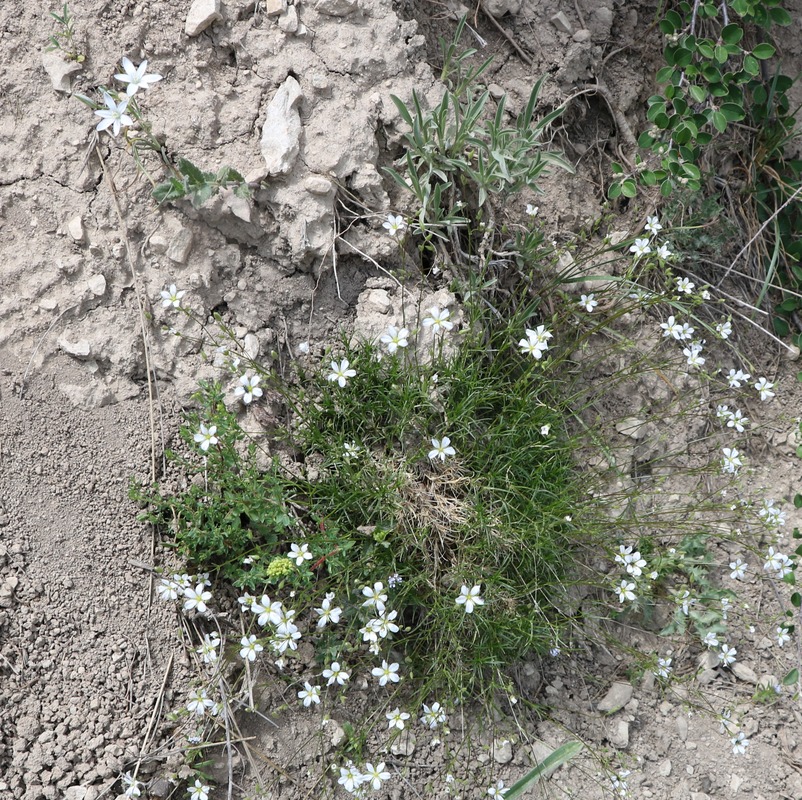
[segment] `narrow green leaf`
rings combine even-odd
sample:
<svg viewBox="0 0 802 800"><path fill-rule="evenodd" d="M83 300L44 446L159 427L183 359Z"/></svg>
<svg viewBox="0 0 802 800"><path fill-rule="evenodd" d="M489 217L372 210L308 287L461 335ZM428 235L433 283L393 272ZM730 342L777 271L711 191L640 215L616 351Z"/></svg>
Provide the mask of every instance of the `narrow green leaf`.
<svg viewBox="0 0 802 800"><path fill-rule="evenodd" d="M540 780L546 777L557 768L574 757L583 749L584 745L577 741L569 741L562 745L548 756L526 775L514 784L504 794L505 800L517 800Z"/></svg>
<svg viewBox="0 0 802 800"><path fill-rule="evenodd" d="M792 684L797 683L799 676L799 672L798 668L794 668L783 677L782 681L783 685L787 686Z"/></svg>

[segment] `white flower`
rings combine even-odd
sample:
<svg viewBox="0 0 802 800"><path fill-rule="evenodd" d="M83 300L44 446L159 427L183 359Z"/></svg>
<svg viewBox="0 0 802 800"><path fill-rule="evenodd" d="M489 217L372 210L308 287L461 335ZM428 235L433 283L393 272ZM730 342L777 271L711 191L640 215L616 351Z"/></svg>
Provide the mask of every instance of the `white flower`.
<svg viewBox="0 0 802 800"><path fill-rule="evenodd" d="M769 400L776 395L772 390L775 384L768 381L765 377L760 377L753 387L759 392L761 401Z"/></svg>
<svg viewBox="0 0 802 800"><path fill-rule="evenodd" d="M405 328L398 329L396 326L389 326L386 333L381 337L380 341L387 346L387 350L391 354L395 353L399 347L404 348L408 346L409 329Z"/></svg>
<svg viewBox="0 0 802 800"><path fill-rule="evenodd" d="M166 308L171 306L175 308L180 308L181 300L185 295L187 290L178 290L175 284L171 284L169 288L161 291L162 305Z"/></svg>
<svg viewBox="0 0 802 800"><path fill-rule="evenodd" d="M214 701L207 697L206 689L194 689L189 694L189 700L187 704L187 708L190 712L200 716L204 714L206 710L214 706Z"/></svg>
<svg viewBox="0 0 802 800"><path fill-rule="evenodd" d="M199 614L205 614L208 609L206 603L212 596L211 592L204 590L204 584L200 583L195 588L189 587L184 590L185 601L183 608L188 611L195 609Z"/></svg>
<svg viewBox="0 0 802 800"><path fill-rule="evenodd" d="M196 649L196 653L201 657L204 663L216 663L219 657L218 650L220 643L219 635L215 631L211 634L205 634L203 643Z"/></svg>
<svg viewBox="0 0 802 800"><path fill-rule="evenodd" d="M777 636L777 641L779 646L783 647L785 643L789 642L791 638L786 628L779 626L776 628Z"/></svg>
<svg viewBox="0 0 802 800"><path fill-rule="evenodd" d="M348 378L356 377L356 371L350 367L350 362L346 359L342 359L339 364L335 361L331 361L330 365L332 372L327 376L327 380L331 382L336 381L341 388L346 386Z"/></svg>
<svg viewBox="0 0 802 800"><path fill-rule="evenodd" d="M374 791L380 790L384 781L390 779L391 775L385 768L385 762L380 762L374 767L372 763L368 762L364 766L363 776L365 783L369 783Z"/></svg>
<svg viewBox="0 0 802 800"><path fill-rule="evenodd" d="M722 663L728 667L736 661L737 648L729 648L727 644L722 642L719 656Z"/></svg>
<svg viewBox="0 0 802 800"><path fill-rule="evenodd" d="M319 687L311 685L308 681L305 681L303 690L300 690L297 694L298 698L303 701L304 707L309 707L313 704L320 704L320 692Z"/></svg>
<svg viewBox="0 0 802 800"><path fill-rule="evenodd" d="M735 723L731 718L732 714L731 710L727 709L722 712L720 719L720 727L719 732L729 734L733 732L736 728Z"/></svg>
<svg viewBox="0 0 802 800"><path fill-rule="evenodd" d="M208 800L209 797L210 787L202 783L201 779L196 779L194 786L186 788L190 796L190 800ZM144 61L143 65L147 63Z"/></svg>
<svg viewBox="0 0 802 800"><path fill-rule="evenodd" d="M399 215L388 214L387 220L383 223L383 227L387 230L390 236L395 236L397 233L402 232L406 229L407 224L403 217Z"/></svg>
<svg viewBox="0 0 802 800"><path fill-rule="evenodd" d="M205 452L208 451L209 447L218 443L218 439L215 434L217 430L216 426L211 426L207 428L205 424L200 423L200 430L194 434L194 441L200 445L201 450Z"/></svg>
<svg viewBox="0 0 802 800"><path fill-rule="evenodd" d="M740 459L740 454L738 450L734 448L723 448L722 471L733 474L736 474L738 468L742 466L742 462Z"/></svg>
<svg viewBox="0 0 802 800"><path fill-rule="evenodd" d="M736 558L734 562L730 562L729 566L731 570L730 577L735 580L739 580L744 579L747 567L747 564L740 558Z"/></svg>
<svg viewBox="0 0 802 800"><path fill-rule="evenodd" d="M667 244L662 244L657 248L656 253L657 257L665 261L672 257L673 254L670 250Z"/></svg>
<svg viewBox="0 0 802 800"><path fill-rule="evenodd" d="M715 632L711 631L704 636L702 642L705 646L709 648L717 648L719 645L719 641Z"/></svg>
<svg viewBox="0 0 802 800"><path fill-rule="evenodd" d="M309 545L303 542L300 546L296 543L292 543L287 557L295 561L296 566L302 566L306 560L310 560L314 557L310 551L309 553Z"/></svg>
<svg viewBox="0 0 802 800"><path fill-rule="evenodd" d="M164 600L173 600L177 599L179 594L182 590L182 587L174 581L166 578L161 578L157 588L157 592L160 598Z"/></svg>
<svg viewBox="0 0 802 800"><path fill-rule="evenodd" d="M622 603L626 601L633 601L637 598L634 592L635 588L635 583L629 582L624 578L616 588L616 591L619 597L619 601Z"/></svg>
<svg viewBox="0 0 802 800"><path fill-rule="evenodd" d="M373 624L373 629L381 638L385 638L389 635L399 632L399 626L394 621L398 615L397 611L393 610L386 614L380 613L379 617L371 621Z"/></svg>
<svg viewBox="0 0 802 800"><path fill-rule="evenodd" d="M778 527L785 525L786 521L785 513L780 509L774 506L774 499L764 499L762 502L762 507L758 515L763 518L767 526L771 528Z"/></svg>
<svg viewBox="0 0 802 800"><path fill-rule="evenodd" d="M767 559L764 565L764 570L774 570L777 578L782 579L793 571L793 563L787 555L780 552L775 551L774 547L770 545L767 555Z"/></svg>
<svg viewBox="0 0 802 800"><path fill-rule="evenodd" d="M447 718L444 710L438 702L434 702L430 708L427 704L423 704L424 715L421 718L421 722L432 730L436 728L440 724L444 724Z"/></svg>
<svg viewBox="0 0 802 800"><path fill-rule="evenodd" d="M751 375L740 370L730 369L727 380L730 388L741 388L742 382L747 381L751 378Z"/></svg>
<svg viewBox="0 0 802 800"><path fill-rule="evenodd" d="M553 338L553 334L546 329L543 324L534 329L525 329L526 338L519 341L519 346L526 354L532 354L535 358L539 360L548 348L548 340Z"/></svg>
<svg viewBox="0 0 802 800"><path fill-rule="evenodd" d="M122 781L125 787L123 793L127 798L139 798L141 795L141 788L142 784L138 781L128 772L122 776Z"/></svg>
<svg viewBox="0 0 802 800"><path fill-rule="evenodd" d="M659 657L657 661L657 668L652 672L655 676L663 678L668 678L672 669L671 665L672 663L672 659Z"/></svg>
<svg viewBox="0 0 802 800"><path fill-rule="evenodd" d="M687 590L685 590L682 595L679 599L680 604L683 614L687 616L689 613L690 606L695 605L695 599L690 597L690 592Z"/></svg>
<svg viewBox="0 0 802 800"><path fill-rule="evenodd" d="M695 284L690 281L687 277L677 277L676 282L677 290L682 293L688 294L690 295L695 287Z"/></svg>
<svg viewBox="0 0 802 800"><path fill-rule="evenodd" d="M529 216L536 217L539 211L539 207L531 204L527 204L525 209L525 213Z"/></svg>
<svg viewBox="0 0 802 800"><path fill-rule="evenodd" d="M340 776L337 781L348 793L354 793L365 780L365 778L356 766L352 762L348 762L347 766L339 768Z"/></svg>
<svg viewBox="0 0 802 800"><path fill-rule="evenodd" d="M505 795L508 790L504 788L505 785L503 780L498 780L497 784L488 788L487 791L487 795L496 798L501 798Z"/></svg>
<svg viewBox="0 0 802 800"><path fill-rule="evenodd" d="M262 377L258 375L250 376L246 374L239 378L240 385L235 388L234 393L236 397L241 397L244 404L248 405L255 399L263 396L263 391L258 385Z"/></svg>
<svg viewBox="0 0 802 800"><path fill-rule="evenodd" d="M651 248L648 239L642 238L637 238L634 244L629 248L629 252L633 253L636 259L651 252Z"/></svg>
<svg viewBox="0 0 802 800"><path fill-rule="evenodd" d="M481 589L481 585L474 585L471 589L466 585L461 585L460 594L455 601L457 605L464 605L465 612L469 614L473 612L474 607L478 605L480 606L485 604L484 600L480 595Z"/></svg>
<svg viewBox="0 0 802 800"><path fill-rule="evenodd" d="M588 295L582 294L580 299L579 306L584 309L589 313L592 313L594 308L598 306L598 302L595 298L595 295L592 293Z"/></svg>
<svg viewBox="0 0 802 800"><path fill-rule="evenodd" d="M371 674L379 679L379 685L384 686L389 682L399 683L400 677L398 673L399 669L399 664L396 662L390 664L384 659L381 667L375 667L371 670Z"/></svg>
<svg viewBox="0 0 802 800"><path fill-rule="evenodd" d="M361 449L359 445L353 442L346 442L344 445L344 460L349 461L359 455Z"/></svg>
<svg viewBox="0 0 802 800"><path fill-rule="evenodd" d="M241 644L240 657L246 660L253 662L259 652L263 651L263 646L257 642L257 637L253 634L247 637L243 636L240 643Z"/></svg>
<svg viewBox="0 0 802 800"><path fill-rule="evenodd" d="M734 754L744 754L749 743L749 741L746 737L744 732L740 731L735 737L731 738L732 748Z"/></svg>
<svg viewBox="0 0 802 800"><path fill-rule="evenodd" d="M725 320L725 321L718 323L715 327L716 332L720 338L727 340L732 333L732 325L729 320Z"/></svg>
<svg viewBox="0 0 802 800"><path fill-rule="evenodd" d="M335 596L334 593L327 593L319 608L315 608L315 612L319 615L320 618L317 623L317 628L322 628L330 622L333 624L339 623L342 612L342 608L332 605Z"/></svg>
<svg viewBox="0 0 802 800"><path fill-rule="evenodd" d="M661 323L660 326L663 330L663 338L670 336L678 340L681 338L681 327L673 315L670 315L665 323Z"/></svg>
<svg viewBox="0 0 802 800"><path fill-rule="evenodd" d="M639 551L635 551L635 552L625 557L626 567L626 571L635 577L640 577L642 574L642 570L647 566L647 562L642 557Z"/></svg>
<svg viewBox="0 0 802 800"><path fill-rule="evenodd" d="M692 343L688 348L684 348L682 352L686 356L688 365L694 367L701 367L705 362L705 358L701 356L702 346L700 343Z"/></svg>
<svg viewBox="0 0 802 800"><path fill-rule="evenodd" d="M95 115L101 117L101 121L97 124L96 128L99 132L112 127L112 135L116 137L119 133L122 127L127 127L133 125L133 119L126 112L130 97L126 97L118 103L114 99L109 93L103 91L103 99L106 105L106 109L96 110Z"/></svg>
<svg viewBox="0 0 802 800"><path fill-rule="evenodd" d="M137 69L128 58L124 56L121 61L124 72L123 74L115 74L114 77L121 82L127 83L126 94L130 97L134 95L140 87L145 91L153 84L161 80L163 76L156 74L146 74L147 64L147 60L142 61Z"/></svg>
<svg viewBox="0 0 802 800"><path fill-rule="evenodd" d="M263 627L270 623L277 626L291 620L293 612L289 616L284 610L282 604L278 601L271 602L269 596L265 594L262 596L260 601L251 603L250 610L253 614L258 615L258 624Z"/></svg>
<svg viewBox="0 0 802 800"><path fill-rule="evenodd" d="M663 227L659 222L658 216L647 216L647 222L644 228L646 232L647 232L655 236Z"/></svg>
<svg viewBox="0 0 802 800"><path fill-rule="evenodd" d="M681 340L687 340L691 338L694 332L694 328L693 328L686 322L680 326L679 331L679 335L675 337Z"/></svg>
<svg viewBox="0 0 802 800"><path fill-rule="evenodd" d="M340 685L344 685L346 681L350 678L350 673L341 668L339 662L331 662L330 668L323 670L322 676L327 679L327 685L333 685L335 682Z"/></svg>
<svg viewBox="0 0 802 800"><path fill-rule="evenodd" d="M741 433L745 431L745 426L749 424L749 419L743 416L741 410L737 410L731 413L727 422L727 427L735 428L737 432Z"/></svg>
<svg viewBox="0 0 802 800"><path fill-rule="evenodd" d="M428 454L428 458L431 460L439 459L444 462L447 456L452 456L456 454L455 450L451 445L451 441L449 437L445 436L440 440L433 438L431 441L433 449Z"/></svg>
<svg viewBox="0 0 802 800"><path fill-rule="evenodd" d="M397 706L394 710L386 713L386 717L388 721L388 728L390 729L395 728L402 731L405 727L405 721L410 718L410 714L406 712L402 712Z"/></svg>
<svg viewBox="0 0 802 800"><path fill-rule="evenodd" d="M440 330L450 331L453 327L453 323L449 321L450 313L448 309L441 309L438 307L431 307L429 311L430 316L423 319L422 323L424 327L431 327L434 334Z"/></svg>
<svg viewBox="0 0 802 800"><path fill-rule="evenodd" d="M297 348L298 352L302 355L307 355L310 350L310 346L308 341L304 341L299 344Z"/></svg>
<svg viewBox="0 0 802 800"><path fill-rule="evenodd" d="M543 436L548 436L550 432L551 424L547 424L540 427L540 434Z"/></svg>
<svg viewBox="0 0 802 800"><path fill-rule="evenodd" d="M385 607L388 597L384 592L384 586L382 582L374 582L373 587L367 586L362 588L361 593L366 599L362 604L363 607L375 607L380 615L385 611Z"/></svg>

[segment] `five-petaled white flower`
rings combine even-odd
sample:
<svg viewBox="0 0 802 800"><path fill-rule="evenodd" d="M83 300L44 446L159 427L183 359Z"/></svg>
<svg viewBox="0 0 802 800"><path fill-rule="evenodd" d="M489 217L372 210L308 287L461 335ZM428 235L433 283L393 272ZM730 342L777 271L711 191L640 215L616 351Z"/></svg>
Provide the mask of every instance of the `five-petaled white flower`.
<svg viewBox="0 0 802 800"><path fill-rule="evenodd" d="M774 547L770 546L768 550L766 562L764 564L764 570L774 570L777 578L782 579L793 571L793 562L786 554L776 551Z"/></svg>
<svg viewBox="0 0 802 800"><path fill-rule="evenodd" d="M655 236L663 227L659 222L659 218L655 215L656 216L648 216L646 225L644 227L645 231Z"/></svg>
<svg viewBox="0 0 802 800"><path fill-rule="evenodd" d="M350 367L350 362L346 359L342 359L339 364L333 360L330 365L332 372L327 376L327 380L331 382L337 381L340 387L345 387L348 379L356 376L356 371Z"/></svg>
<svg viewBox="0 0 802 800"><path fill-rule="evenodd" d="M369 783L374 791L380 790L384 781L390 779L391 775L385 768L385 762L380 762L374 767L372 763L368 762L364 766L363 776L365 783Z"/></svg>
<svg viewBox="0 0 802 800"><path fill-rule="evenodd" d="M644 238L637 238L634 244L629 248L629 252L633 253L636 259L651 252L649 240Z"/></svg>
<svg viewBox="0 0 802 800"><path fill-rule="evenodd" d="M540 325L534 330L530 329L526 329L526 338L519 341L519 346L523 352L533 355L535 359L540 359L545 351L549 349L548 340L554 337L552 333L547 330L544 325Z"/></svg>
<svg viewBox="0 0 802 800"><path fill-rule="evenodd" d="M184 609L188 611L194 609L201 614L205 614L208 609L206 603L212 596L211 592L204 591L205 587L203 583L199 583L195 588L187 587L184 591L185 600L184 605Z"/></svg>
<svg viewBox="0 0 802 800"><path fill-rule="evenodd" d="M381 667L375 667L371 670L371 674L379 679L379 685L384 686L389 682L399 682L400 678L398 673L399 669L399 664L396 662L390 664L384 659Z"/></svg>
<svg viewBox="0 0 802 800"><path fill-rule="evenodd" d="M682 293L691 294L696 285L686 277L677 277L676 282L677 290Z"/></svg>
<svg viewBox="0 0 802 800"><path fill-rule="evenodd" d="M359 455L361 449L359 445L353 442L346 442L343 447L344 451L343 456L346 461L349 461Z"/></svg>
<svg viewBox="0 0 802 800"><path fill-rule="evenodd" d="M671 673L672 667L671 668L672 658L665 658L659 657L657 661L657 668L652 672L655 676L667 679Z"/></svg>
<svg viewBox="0 0 802 800"><path fill-rule="evenodd" d="M394 236L398 233L402 232L406 229L407 224L403 217L399 215L388 214L387 220L383 223L383 227L387 230L390 236Z"/></svg>
<svg viewBox="0 0 802 800"><path fill-rule="evenodd" d="M789 642L791 637L790 636L787 629L784 627L779 626L776 628L777 636L777 641L779 646L783 647L785 643Z"/></svg>
<svg viewBox="0 0 802 800"><path fill-rule="evenodd" d="M589 313L592 313L594 308L600 303L595 299L595 295L592 293L588 295L582 294L579 302L579 306L584 309Z"/></svg>
<svg viewBox="0 0 802 800"><path fill-rule="evenodd" d="M529 216L536 217L539 212L539 207L531 204L527 204L525 208L525 213Z"/></svg>
<svg viewBox="0 0 802 800"><path fill-rule="evenodd" d="M749 743L749 741L746 737L744 732L740 731L736 736L731 738L732 749L734 754L744 754Z"/></svg>
<svg viewBox="0 0 802 800"><path fill-rule="evenodd" d="M333 625L339 623L342 612L341 608L337 606L333 606L332 602L335 596L334 593L327 593L321 603L321 607L314 609L320 618L317 623L317 628L324 628L330 621Z"/></svg>
<svg viewBox="0 0 802 800"><path fill-rule="evenodd" d="M735 561L728 563L731 570L730 577L735 580L740 580L744 579L746 573L747 565L741 558L736 558Z"/></svg>
<svg viewBox="0 0 802 800"><path fill-rule="evenodd" d="M395 326L389 326L386 333L380 337L380 341L387 346L388 353L392 354L396 352L399 347L404 348L408 346L409 329L405 328L398 328Z"/></svg>
<svg viewBox="0 0 802 800"><path fill-rule="evenodd" d="M196 649L196 653L201 657L204 663L216 663L219 657L218 650L220 643L219 635L216 631L211 634L205 634L203 643Z"/></svg>
<svg viewBox="0 0 802 800"><path fill-rule="evenodd" d="M702 641L705 646L709 648L715 648L719 647L719 641L715 632L709 631L705 636Z"/></svg>
<svg viewBox="0 0 802 800"><path fill-rule="evenodd" d="M431 707L425 704L422 705L424 713L421 718L421 722L432 730L436 728L440 724L444 724L447 719L445 711L441 706L439 702L434 702Z"/></svg>
<svg viewBox="0 0 802 800"><path fill-rule="evenodd" d="M179 594L182 590L182 587L174 581L166 578L161 578L157 588L157 592L160 598L164 600L173 600L177 599Z"/></svg>
<svg viewBox="0 0 802 800"><path fill-rule="evenodd" d="M480 606L485 604L484 600L481 596L481 585L475 585L470 588L466 585L462 585L458 596L455 601L459 605L464 605L465 612L469 614L473 612L475 606Z"/></svg>
<svg viewBox="0 0 802 800"><path fill-rule="evenodd" d="M388 728L390 729L395 728L402 731L405 727L405 721L410 719L410 714L402 711L397 707L393 710L386 713L386 717L388 720Z"/></svg>
<svg viewBox="0 0 802 800"><path fill-rule="evenodd" d="M305 560L310 560L314 557L310 551L309 553L309 545L303 542L300 546L296 543L293 543L288 554L288 558L294 560L297 566L302 566Z"/></svg>
<svg viewBox="0 0 802 800"><path fill-rule="evenodd" d="M729 647L727 644L722 642L719 657L722 664L727 667L731 666L736 660L737 649L733 647Z"/></svg>
<svg viewBox="0 0 802 800"><path fill-rule="evenodd" d="M180 308L181 300L186 293L186 290L178 290L175 284L171 284L169 288L161 291L162 305L166 308L171 306L175 308Z"/></svg>
<svg viewBox="0 0 802 800"><path fill-rule="evenodd" d="M152 85L163 79L162 76L154 73L146 74L147 66L147 59L142 61L139 67L135 67L129 59L124 56L121 61L124 73L113 75L119 81L128 84L126 88L126 94L130 97L134 95L140 87L145 91Z"/></svg>
<svg viewBox="0 0 802 800"><path fill-rule="evenodd" d="M248 405L255 399L259 398L263 395L263 391L258 385L261 380L261 376L257 375L251 376L246 374L239 377L239 384L234 391L235 396L241 397L244 404Z"/></svg>
<svg viewBox="0 0 802 800"><path fill-rule="evenodd" d="M187 703L187 710L199 716L204 715L207 709L211 709L215 704L213 700L208 697L205 689L194 689L189 694L189 699Z"/></svg>
<svg viewBox="0 0 802 800"><path fill-rule="evenodd" d="M345 767L339 767L340 775L338 782L349 793L355 793L361 785L366 779L361 772L350 760Z"/></svg>
<svg viewBox="0 0 802 800"><path fill-rule="evenodd" d="M495 786L492 786L487 789L487 795L491 797L498 798L503 798L509 789L505 787L504 781L500 779L497 782Z"/></svg>
<svg viewBox="0 0 802 800"><path fill-rule="evenodd" d="M726 320L715 325L715 330L719 337L726 340L732 333L732 325L730 320Z"/></svg>
<svg viewBox="0 0 802 800"><path fill-rule="evenodd" d="M435 438L431 439L433 449L428 454L428 458L431 460L439 459L444 462L447 456L452 456L457 453L452 445L449 437L445 436L439 440Z"/></svg>
<svg viewBox="0 0 802 800"><path fill-rule="evenodd" d="M125 787L123 793L128 798L139 798L141 795L141 783L134 778L129 771L122 776L122 780Z"/></svg>
<svg viewBox="0 0 802 800"><path fill-rule="evenodd" d="M209 447L217 444L219 440L216 436L217 426L211 426L207 427L204 423L200 423L200 430L194 434L194 441L200 445L201 450L205 452L208 451Z"/></svg>
<svg viewBox="0 0 802 800"><path fill-rule="evenodd" d="M635 587L635 583L625 580L624 578L616 588L616 591L619 597L619 601L622 603L626 601L633 601L637 598L634 593Z"/></svg>
<svg viewBox="0 0 802 800"><path fill-rule="evenodd" d="M751 378L751 375L740 370L730 369L728 375L727 380L730 388L741 388L742 382L747 381Z"/></svg>
<svg viewBox="0 0 802 800"><path fill-rule="evenodd" d="M340 685L344 685L346 681L350 678L350 673L340 667L340 663L335 661L331 663L330 667L322 671L322 676L327 679L327 685L333 685L335 682Z"/></svg>
<svg viewBox="0 0 802 800"><path fill-rule="evenodd" d="M363 587L361 593L366 598L362 605L364 607L375 607L378 613L382 614L385 610L388 597L384 590L384 586L382 582L375 582L372 587L368 586Z"/></svg>
<svg viewBox="0 0 802 800"><path fill-rule="evenodd" d="M258 643L256 635L247 636L243 636L240 643L241 644L240 657L245 660L253 662L259 652L263 651L263 646Z"/></svg>
<svg viewBox="0 0 802 800"><path fill-rule="evenodd" d="M760 377L753 387L759 392L761 401L769 400L776 395L772 390L775 384L768 381L765 377Z"/></svg>
<svg viewBox="0 0 802 800"><path fill-rule="evenodd" d="M303 701L304 707L309 707L313 704L320 704L320 690L318 686L312 685L307 681L304 682L304 688L297 693L298 698Z"/></svg>
<svg viewBox="0 0 802 800"><path fill-rule="evenodd" d="M742 462L740 458L740 454L738 450L734 448L723 448L722 467L722 471L733 474L736 474L738 468L742 466Z"/></svg>
<svg viewBox="0 0 802 800"><path fill-rule="evenodd" d="M681 333L682 329L678 322L676 321L674 316L670 315L665 323L661 323L660 326L663 330L663 337L668 337L670 336L677 340L681 339Z"/></svg>
<svg viewBox="0 0 802 800"><path fill-rule="evenodd" d="M667 244L662 244L657 248L656 253L657 257L665 261L672 257L673 254L670 250Z"/></svg>
<svg viewBox="0 0 802 800"><path fill-rule="evenodd" d="M204 784L200 779L196 779L194 785L194 786L186 788L190 796L190 800L208 800L209 797L210 787Z"/></svg>
<svg viewBox="0 0 802 800"><path fill-rule="evenodd" d="M453 323L449 320L450 312L448 309L441 309L437 306L428 309L430 316L423 319L422 323L424 327L431 327L433 334L441 330L450 331L453 327Z"/></svg>
<svg viewBox="0 0 802 800"><path fill-rule="evenodd" d="M704 365L705 361L705 358L701 356L702 348L702 343L695 342L688 347L683 349L683 355L685 355L689 366L698 368Z"/></svg>
<svg viewBox="0 0 802 800"><path fill-rule="evenodd" d="M97 124L96 128L99 132L111 128L112 135L116 137L119 133L122 127L127 127L133 125L133 119L126 112L130 97L126 97L118 103L114 99L109 93L103 91L103 99L106 105L105 109L95 110L95 115L101 117L101 121Z"/></svg>

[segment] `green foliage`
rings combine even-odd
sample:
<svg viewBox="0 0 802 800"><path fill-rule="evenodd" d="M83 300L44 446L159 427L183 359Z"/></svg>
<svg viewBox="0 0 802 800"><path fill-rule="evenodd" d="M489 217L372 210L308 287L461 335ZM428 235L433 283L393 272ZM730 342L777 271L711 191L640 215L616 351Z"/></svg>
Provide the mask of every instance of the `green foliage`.
<svg viewBox="0 0 802 800"><path fill-rule="evenodd" d="M490 91L479 83L491 62L491 58L475 67L468 66L475 50L459 51L457 46L466 21L461 18L452 43L441 39L444 64L442 76L446 89L440 102L432 110L426 109L418 93L413 90L411 107L395 96L391 96L403 120L411 130L405 135L408 149L398 166L404 168L404 175L396 169L387 169L388 174L405 190L414 194L420 206L417 218L418 232L428 237L443 236L443 229L467 224L466 214L474 218L492 196L500 201L526 187L537 191L537 181L550 166L572 172L573 168L559 153L546 149L543 139L548 128L563 112L557 109L536 120L535 112L544 77L535 83L525 108L512 125L507 123L505 96L499 100L493 113L490 107Z"/></svg>
<svg viewBox="0 0 802 800"><path fill-rule="evenodd" d="M250 196L250 191L241 174L232 168L223 166L217 173L204 172L187 159L179 156L173 176L153 188L152 195L158 204L162 204L188 198L195 208L199 208L222 188L233 188L234 194L245 199Z"/></svg>
<svg viewBox="0 0 802 800"><path fill-rule="evenodd" d="M568 741L555 750L526 775L510 787L504 794L505 800L517 800L552 772L576 756L585 746L579 741Z"/></svg>
<svg viewBox="0 0 802 800"><path fill-rule="evenodd" d="M46 48L47 53L57 50L62 52L67 59L80 64L84 62L86 56L80 51L75 39L74 18L65 1L61 13L51 10L50 15L60 27L57 31L50 36Z"/></svg>
<svg viewBox="0 0 802 800"><path fill-rule="evenodd" d="M638 181L646 186L659 186L662 195L667 196L679 185L698 192L702 182L701 158L705 149L726 134L731 134L733 124L744 121L767 94L760 63L775 56L774 45L759 41L753 43L747 34L755 26L767 28L774 24L788 24L791 20L775 0L747 0L729 5L741 17L737 22L729 20L725 4L710 2L692 3L684 0L677 5L677 10L669 9L658 24L667 41L664 53L666 66L659 70L656 77L663 90L649 98L647 116L652 126L638 138L639 146L657 155L659 166L655 168L638 158L635 175L627 174L619 163L613 168L616 178L609 191L610 197L635 197Z"/></svg>

